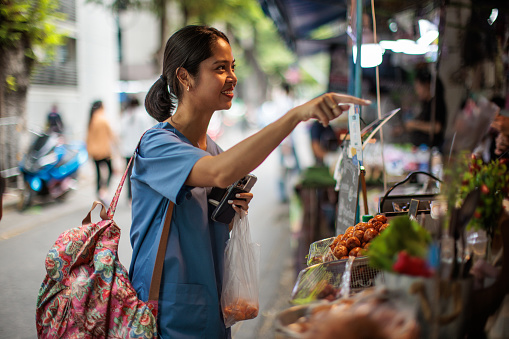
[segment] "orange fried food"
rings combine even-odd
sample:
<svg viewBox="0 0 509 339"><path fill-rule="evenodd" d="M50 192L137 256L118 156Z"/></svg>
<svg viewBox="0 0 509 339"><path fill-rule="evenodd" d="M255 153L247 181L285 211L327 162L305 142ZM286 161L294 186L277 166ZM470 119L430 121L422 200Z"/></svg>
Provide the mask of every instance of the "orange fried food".
<svg viewBox="0 0 509 339"><path fill-rule="evenodd" d="M359 254L362 249L361 247L356 247L351 250L350 249L349 256L353 256L355 257L359 256Z"/></svg>
<svg viewBox="0 0 509 339"><path fill-rule="evenodd" d="M359 223L355 226L356 231L357 230L361 230L364 231L371 226L367 225L369 224L365 222L361 222Z"/></svg>
<svg viewBox="0 0 509 339"><path fill-rule="evenodd" d="M259 309L258 304L255 304L250 301L247 301L243 299L237 299L233 304L225 306L223 309L223 314L225 319L232 317L236 321L246 320L255 318L258 314Z"/></svg>
<svg viewBox="0 0 509 339"><path fill-rule="evenodd" d="M342 240L346 240L351 237L353 236L353 232L347 232L349 233L345 233L342 238Z"/></svg>
<svg viewBox="0 0 509 339"><path fill-rule="evenodd" d="M373 219L371 219L369 224L371 228L373 228L378 231L382 224L380 221L377 221Z"/></svg>
<svg viewBox="0 0 509 339"><path fill-rule="evenodd" d="M337 245L341 239L343 235L344 234L341 234L337 236L329 246L332 252L334 249Z"/></svg>
<svg viewBox="0 0 509 339"><path fill-rule="evenodd" d="M380 227L379 232L381 232L387 228L388 226L389 228L389 224L387 223L384 224Z"/></svg>
<svg viewBox="0 0 509 339"><path fill-rule="evenodd" d="M381 222L382 224L387 223L387 217L383 215L380 214L373 217L373 219L375 219L377 221Z"/></svg>
<svg viewBox="0 0 509 339"><path fill-rule="evenodd" d="M365 232L362 230L356 230L353 234L353 236L357 238L362 242L364 235Z"/></svg>
<svg viewBox="0 0 509 339"><path fill-rule="evenodd" d="M368 242L370 241L378 235L378 232L373 228L367 229L364 235L364 242Z"/></svg>
<svg viewBox="0 0 509 339"><path fill-rule="evenodd" d="M359 239L355 237L351 237L346 240L347 246L348 249L350 250L356 247L360 247L361 244Z"/></svg>
<svg viewBox="0 0 509 339"><path fill-rule="evenodd" d="M337 245L334 250L333 253L336 258L339 259L344 256L346 256L348 255L348 251L347 247L346 247L342 245Z"/></svg>

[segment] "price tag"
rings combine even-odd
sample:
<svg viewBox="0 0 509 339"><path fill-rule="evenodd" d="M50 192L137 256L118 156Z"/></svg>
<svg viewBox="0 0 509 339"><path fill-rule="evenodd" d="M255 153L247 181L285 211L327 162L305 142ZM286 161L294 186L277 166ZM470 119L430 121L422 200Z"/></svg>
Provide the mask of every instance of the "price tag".
<svg viewBox="0 0 509 339"><path fill-rule="evenodd" d="M358 166L362 166L363 157L362 154L362 145L360 125L360 118L359 114L360 110L359 105L354 105L350 107L348 115L349 126L350 142L350 155L351 153L353 163Z"/></svg>

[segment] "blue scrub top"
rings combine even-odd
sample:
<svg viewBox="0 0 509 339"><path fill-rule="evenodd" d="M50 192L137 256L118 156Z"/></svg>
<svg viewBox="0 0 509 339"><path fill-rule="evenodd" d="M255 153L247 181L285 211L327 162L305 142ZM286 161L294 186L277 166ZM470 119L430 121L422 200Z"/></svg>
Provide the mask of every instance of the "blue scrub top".
<svg viewBox="0 0 509 339"><path fill-rule="evenodd" d="M132 213L131 242L133 253L129 274L131 281L141 300L147 301L156 255L166 213L170 200L175 203L164 264L159 300L158 329L161 338L231 338L230 329L225 328L220 305L220 298L222 286L224 248L229 237L229 229L227 224L218 223L211 220L207 198L210 188L186 186L184 183L195 163L204 156L217 155L222 151L213 140L207 138L207 151L194 147L185 136L168 123L159 123L146 133L142 139L135 160L131 178L132 190Z"/></svg>

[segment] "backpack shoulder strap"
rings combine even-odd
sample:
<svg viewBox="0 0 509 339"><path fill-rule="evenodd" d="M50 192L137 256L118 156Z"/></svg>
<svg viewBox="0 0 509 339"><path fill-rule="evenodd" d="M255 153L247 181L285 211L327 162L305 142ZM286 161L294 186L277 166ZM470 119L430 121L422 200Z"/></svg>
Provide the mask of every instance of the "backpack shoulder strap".
<svg viewBox="0 0 509 339"><path fill-rule="evenodd" d="M170 229L174 205L173 201L169 201L168 209L166 215L156 257L149 293L149 301L152 301L154 305L158 305L159 293L164 261ZM107 213L107 217L112 220L113 218L118 201L118 199L122 189L130 167L138 151L139 146L143 137L148 130L143 133L140 139L134 153L129 162L109 207Z"/></svg>
<svg viewBox="0 0 509 339"><path fill-rule="evenodd" d="M114 216L118 202L120 194L122 190L124 183L129 171L129 169L133 164L134 159L136 155L138 152L138 148L145 133L154 128L151 128L144 132L139 141L132 157L131 157L122 177L118 186L115 192L115 194L113 198L107 211L107 215L108 219L112 220Z"/></svg>
<svg viewBox="0 0 509 339"><path fill-rule="evenodd" d="M164 258L165 257L170 230L172 216L173 212L174 204L171 200L169 204L165 219L156 257L149 293L149 301L153 301L156 306L158 301L163 268Z"/></svg>

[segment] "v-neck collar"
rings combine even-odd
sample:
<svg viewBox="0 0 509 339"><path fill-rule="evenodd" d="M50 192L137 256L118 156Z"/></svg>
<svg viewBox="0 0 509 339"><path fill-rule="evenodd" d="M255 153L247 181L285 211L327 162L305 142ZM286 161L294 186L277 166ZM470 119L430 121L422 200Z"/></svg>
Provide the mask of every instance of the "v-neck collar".
<svg viewBox="0 0 509 339"><path fill-rule="evenodd" d="M178 138L194 147L195 147L185 135L184 135L170 123L168 122L162 122L162 128L166 129L173 132L173 133L177 135ZM206 135L207 143L205 151L208 151L210 139L207 133Z"/></svg>

